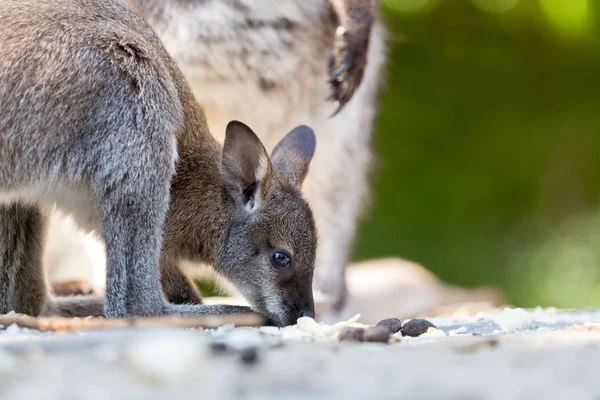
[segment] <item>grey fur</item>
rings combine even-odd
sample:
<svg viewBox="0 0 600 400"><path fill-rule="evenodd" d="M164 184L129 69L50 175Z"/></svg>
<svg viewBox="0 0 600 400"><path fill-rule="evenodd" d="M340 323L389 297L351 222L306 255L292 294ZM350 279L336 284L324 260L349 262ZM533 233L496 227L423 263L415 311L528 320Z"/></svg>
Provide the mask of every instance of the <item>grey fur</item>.
<svg viewBox="0 0 600 400"><path fill-rule="evenodd" d="M27 314L36 315L42 312L46 291L42 269L28 268L27 266L41 263L43 247L43 239L45 232L45 217L37 207L18 202L10 205L0 205L0 267L0 311L17 310ZM23 281L30 282L26 285L21 285Z"/></svg>
<svg viewBox="0 0 600 400"><path fill-rule="evenodd" d="M221 146L211 137L203 114L181 74L148 24L116 0L16 0L0 2L0 197L0 213L7 218L0 228L0 312L57 313L65 315L98 314L102 306L107 317L150 316L177 314L193 316L251 312L244 307L168 304L163 297L159 264L176 265L183 258L210 263L243 291L255 310L268 316L277 326L293 323L300 314L313 311L312 280L317 239L311 212L300 193L299 183L288 180L271 165L268 155L253 132L241 123L243 135L227 131L227 140L242 152L223 149L223 160L247 174L255 174L257 193L235 192L230 179L221 173ZM55 205L72 214L81 227L99 233L106 244L107 260L106 298L47 299L41 259L45 217L42 210ZM269 254L274 247L282 247L294 254L294 270L280 271L270 265ZM263 168L248 172L245 168L263 164ZM248 182L240 181L238 187L247 190ZM300 167L306 170L310 158ZM248 197L256 204L249 208ZM242 162L249 153L250 163Z"/></svg>
<svg viewBox="0 0 600 400"><path fill-rule="evenodd" d="M279 142L273 151L272 162L276 169L279 169L287 179L299 185L303 182L308 172L308 168L310 161L314 155L316 145L314 135L311 135L312 130L306 126L299 126Z"/></svg>

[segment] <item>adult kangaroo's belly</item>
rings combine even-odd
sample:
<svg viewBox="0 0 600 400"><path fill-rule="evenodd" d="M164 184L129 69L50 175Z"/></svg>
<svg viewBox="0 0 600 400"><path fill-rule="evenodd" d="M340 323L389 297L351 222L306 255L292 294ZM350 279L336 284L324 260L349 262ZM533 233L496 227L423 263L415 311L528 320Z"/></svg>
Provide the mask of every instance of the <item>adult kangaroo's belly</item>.
<svg viewBox="0 0 600 400"><path fill-rule="evenodd" d="M239 120L251 126L262 140L266 149L270 152L284 134L297 125L305 124L316 128L317 121L326 118L327 105L323 100L326 95L325 91L320 91L294 84L281 85L276 88L272 88L270 93L264 93L259 87L242 82L217 82L195 81L191 80L191 86L194 94L204 109L211 133L223 143L226 125L232 120Z"/></svg>
<svg viewBox="0 0 600 400"><path fill-rule="evenodd" d="M174 5L164 10L160 16L150 13L146 16L189 82L196 98L204 108L211 132L219 140L223 142L226 124L234 118L252 126L268 150L272 149L280 137L296 125L305 124L313 126L325 118L335 109L323 99L328 95L327 70L329 57L332 51L335 27L327 0L279 0L265 2L261 5L253 4L248 10L234 9L229 2L217 2L191 6L194 10L179 9ZM213 8L221 9L221 13L209 12Z"/></svg>

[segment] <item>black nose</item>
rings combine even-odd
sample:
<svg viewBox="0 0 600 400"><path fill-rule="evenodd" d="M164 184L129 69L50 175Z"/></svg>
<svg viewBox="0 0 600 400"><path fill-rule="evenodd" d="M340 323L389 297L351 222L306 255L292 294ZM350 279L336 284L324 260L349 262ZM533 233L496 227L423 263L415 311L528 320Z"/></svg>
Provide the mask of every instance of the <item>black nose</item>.
<svg viewBox="0 0 600 400"><path fill-rule="evenodd" d="M298 318L303 317L309 317L314 319L315 317L315 312L313 311L301 311L299 314Z"/></svg>

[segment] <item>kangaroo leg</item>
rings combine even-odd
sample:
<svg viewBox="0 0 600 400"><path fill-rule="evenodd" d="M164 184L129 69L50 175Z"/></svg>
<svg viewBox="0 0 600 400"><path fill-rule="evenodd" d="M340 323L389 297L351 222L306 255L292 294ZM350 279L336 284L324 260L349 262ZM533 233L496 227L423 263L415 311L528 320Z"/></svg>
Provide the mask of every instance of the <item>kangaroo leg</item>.
<svg viewBox="0 0 600 400"><path fill-rule="evenodd" d="M185 274L181 269L176 261L169 258L164 258L161 263L162 285L164 293L169 302L177 304L202 304L202 299L200 293L192 281Z"/></svg>
<svg viewBox="0 0 600 400"><path fill-rule="evenodd" d="M126 174L117 187L107 193L101 200L100 212L107 255L107 268L105 314L110 318L131 316L142 317L160 316L164 314L166 302L163 297L159 269L159 257L162 241L162 228L169 200L169 175L161 178L159 168L148 165L147 170L128 168L131 173ZM169 168L166 164L163 173L165 175ZM139 181L134 181L133 177L137 177ZM160 154L160 147L156 152Z"/></svg>
<svg viewBox="0 0 600 400"><path fill-rule="evenodd" d="M30 315L38 315L43 311L47 290L42 265L43 244L45 237L45 228L46 218L38 206L18 202L7 205L0 205L0 314L13 311Z"/></svg>
<svg viewBox="0 0 600 400"><path fill-rule="evenodd" d="M380 71L384 62L384 34L381 24L375 24L372 30L367 64L362 83L350 101L338 115L328 119L324 125L312 124L318 127L316 131L321 132L316 153L311 165L311 170L304 185L309 203L313 209L320 238L314 277L314 287L316 294L325 298L322 310L334 317L345 304L347 293L345 277L345 269L351 256L353 241L359 218L363 215L369 190L369 170L371 163L371 134L379 84Z"/></svg>
<svg viewBox="0 0 600 400"><path fill-rule="evenodd" d="M202 305L203 304L168 304L163 297L159 267L159 254L162 242L162 226L166 213L169 195L167 186L154 185L159 179L153 178L147 180L153 183L144 187L139 181L135 183L135 191L115 190L104 200L102 209L104 234L107 251L107 281L106 300L104 308L107 317L176 315L189 316L227 315L253 312L247 307ZM145 173L149 174L149 166L145 165ZM125 183L124 188L130 187Z"/></svg>

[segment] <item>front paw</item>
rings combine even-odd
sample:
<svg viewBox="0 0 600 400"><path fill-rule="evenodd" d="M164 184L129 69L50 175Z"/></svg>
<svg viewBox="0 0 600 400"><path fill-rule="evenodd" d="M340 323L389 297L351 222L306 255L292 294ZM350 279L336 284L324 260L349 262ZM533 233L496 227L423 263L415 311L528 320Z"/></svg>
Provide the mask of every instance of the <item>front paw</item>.
<svg viewBox="0 0 600 400"><path fill-rule="evenodd" d="M364 33L358 32L351 35L343 26L339 26L336 31L334 46L334 54L330 57L329 68L329 82L331 86L331 92L326 101L333 101L337 103L337 108L331 116L333 116L340 112L345 105L349 102L362 80L367 61L367 54L369 39L368 33Z"/></svg>

